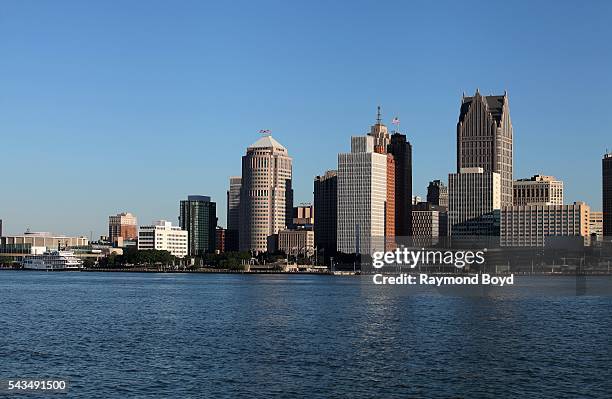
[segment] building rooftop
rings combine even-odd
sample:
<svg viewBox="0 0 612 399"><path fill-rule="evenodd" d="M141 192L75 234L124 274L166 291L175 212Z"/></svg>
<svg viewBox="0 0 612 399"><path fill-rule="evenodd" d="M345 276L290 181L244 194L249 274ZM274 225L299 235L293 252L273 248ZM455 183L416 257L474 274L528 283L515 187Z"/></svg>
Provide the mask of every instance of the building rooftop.
<svg viewBox="0 0 612 399"><path fill-rule="evenodd" d="M209 202L211 201L211 197L210 196L196 195L188 195L188 201L202 201Z"/></svg>
<svg viewBox="0 0 612 399"><path fill-rule="evenodd" d="M286 148L270 135L267 135L260 138L254 143L247 148L274 148L279 149L286 150Z"/></svg>
<svg viewBox="0 0 612 399"><path fill-rule="evenodd" d="M557 181L557 179L553 176L537 175L535 175L530 178L517 179L515 182L550 182Z"/></svg>
<svg viewBox="0 0 612 399"><path fill-rule="evenodd" d="M460 112L460 121L462 121L469 109L475 97L479 97L483 98L491 115L495 121L500 122L502 117L503 112L503 108L506 97L506 95L484 96L480 95L479 91L477 91L475 96L471 97L463 97Z"/></svg>

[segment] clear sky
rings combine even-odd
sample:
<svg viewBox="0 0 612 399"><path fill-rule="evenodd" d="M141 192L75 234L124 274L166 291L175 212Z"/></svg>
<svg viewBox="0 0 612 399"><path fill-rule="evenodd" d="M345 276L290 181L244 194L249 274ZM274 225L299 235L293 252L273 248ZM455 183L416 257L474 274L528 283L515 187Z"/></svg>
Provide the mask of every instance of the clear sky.
<svg viewBox="0 0 612 399"><path fill-rule="evenodd" d="M106 232L108 215L121 211L133 211L142 225L161 218L177 222L179 200L190 194L210 195L217 202L220 225L225 225L225 196L229 175L240 175L240 158L248 145L257 140L259 129L270 129L293 157L295 202L312 201L312 177L337 166L337 153L350 150L350 136L365 133L374 121L377 104L382 106L386 124L396 115L413 145L414 193L424 195L428 180L444 178L455 169L455 136L461 93L498 94L508 90L514 130L515 179L540 173L553 175L565 181L566 202L585 200L595 209L601 208L601 157L607 147L612 149L612 1L543 1L507 2L353 1L60 1L1 0L0 7L0 141L1 159L0 214L7 233L21 233L26 229L98 236Z"/></svg>

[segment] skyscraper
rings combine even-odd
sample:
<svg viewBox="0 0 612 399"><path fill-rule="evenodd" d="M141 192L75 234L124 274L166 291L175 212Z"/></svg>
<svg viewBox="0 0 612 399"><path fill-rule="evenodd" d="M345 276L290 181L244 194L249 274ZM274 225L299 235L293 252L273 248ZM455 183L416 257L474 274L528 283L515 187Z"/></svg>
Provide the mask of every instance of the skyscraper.
<svg viewBox="0 0 612 399"><path fill-rule="evenodd" d="M448 208L448 187L440 180L434 180L428 183L426 201L433 205L440 206Z"/></svg>
<svg viewBox="0 0 612 399"><path fill-rule="evenodd" d="M412 236L412 147L406 136L395 131L391 136L388 151L394 158L395 171L394 175L395 181L395 236Z"/></svg>
<svg viewBox="0 0 612 399"><path fill-rule="evenodd" d="M606 153L602 160L602 192L603 196L602 200L603 208L603 235L608 239L612 239L612 153Z"/></svg>
<svg viewBox="0 0 612 399"><path fill-rule="evenodd" d="M188 231L188 252L189 256L201 256L206 253L214 253L215 249L215 241L217 221L216 212L216 203L211 201L210 196L193 195L189 195L187 200L180 201L180 213L179 220L181 229Z"/></svg>
<svg viewBox="0 0 612 399"><path fill-rule="evenodd" d="M125 239L126 240L130 241L138 239L138 233L137 220L135 216L127 211L116 215L109 216L109 242L113 245L123 247Z"/></svg>
<svg viewBox="0 0 612 399"><path fill-rule="evenodd" d="M240 221L239 246L242 251L251 250L257 252L265 252L267 248L267 238L290 225L292 221L293 198L292 179L292 160L289 156L287 149L283 146L270 135L265 135L247 148L246 154L242 158L242 181L240 195Z"/></svg>
<svg viewBox="0 0 612 399"><path fill-rule="evenodd" d="M236 177L230 177L229 184L229 189L227 192L227 229L225 235L225 251L237 251L239 248L240 213L240 202L241 176Z"/></svg>
<svg viewBox="0 0 612 399"><path fill-rule="evenodd" d="M377 109L377 116L376 123L372 125L368 135L374 138L374 152L382 154L388 154L387 189L386 223L385 234L389 241L393 236L408 236L412 234L412 210L410 200L412 196L412 148L405 135L395 132L390 135L386 126L382 122L380 105Z"/></svg>
<svg viewBox="0 0 612 399"><path fill-rule="evenodd" d="M337 187L338 181L337 170L326 171L323 176L316 176L314 182L314 233L315 245L318 250L322 250L326 261L330 257L335 255L337 246Z"/></svg>
<svg viewBox="0 0 612 399"><path fill-rule="evenodd" d="M492 172L499 173L501 180L501 206L511 206L513 195L512 187L513 183L513 129L510 116L508 97L506 93L500 96L482 96L478 90L473 97L462 97L459 120L457 124L457 173L463 168L471 168L478 167L483 168L485 173Z"/></svg>
<svg viewBox="0 0 612 399"><path fill-rule="evenodd" d="M377 250L384 250L386 226L387 181L388 155L380 153L375 151L375 137L368 135L364 136L351 137L351 153L342 153L338 155L338 186L337 251L348 254L369 254Z"/></svg>

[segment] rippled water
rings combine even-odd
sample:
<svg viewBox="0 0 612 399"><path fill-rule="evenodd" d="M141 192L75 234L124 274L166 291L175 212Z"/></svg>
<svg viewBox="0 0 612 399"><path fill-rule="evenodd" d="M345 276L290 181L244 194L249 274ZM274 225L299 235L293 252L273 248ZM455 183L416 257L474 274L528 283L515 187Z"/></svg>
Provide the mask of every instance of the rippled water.
<svg viewBox="0 0 612 399"><path fill-rule="evenodd" d="M22 377L53 377L70 379L69 397L348 397L352 398L459 397L479 398L550 397L612 398L612 297L608 295L572 295L577 279L569 277L523 277L516 286L505 290L482 292L474 296L442 295L434 289L417 292L376 287L357 277L263 275L6 272L0 272L0 379ZM598 277L593 283L611 283L608 277Z"/></svg>

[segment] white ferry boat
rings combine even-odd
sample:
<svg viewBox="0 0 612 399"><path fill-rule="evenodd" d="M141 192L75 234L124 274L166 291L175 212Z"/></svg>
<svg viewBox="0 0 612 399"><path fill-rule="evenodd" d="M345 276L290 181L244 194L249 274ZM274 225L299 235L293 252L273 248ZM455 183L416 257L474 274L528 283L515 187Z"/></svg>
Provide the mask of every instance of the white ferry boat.
<svg viewBox="0 0 612 399"><path fill-rule="evenodd" d="M83 261L76 257L72 251L62 250L53 250L51 251L47 251L42 254L25 256L22 263L24 269L39 270L46 270L50 271L57 270L80 270L83 266Z"/></svg>

